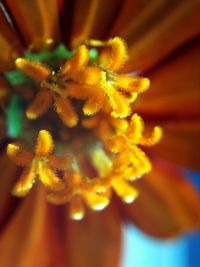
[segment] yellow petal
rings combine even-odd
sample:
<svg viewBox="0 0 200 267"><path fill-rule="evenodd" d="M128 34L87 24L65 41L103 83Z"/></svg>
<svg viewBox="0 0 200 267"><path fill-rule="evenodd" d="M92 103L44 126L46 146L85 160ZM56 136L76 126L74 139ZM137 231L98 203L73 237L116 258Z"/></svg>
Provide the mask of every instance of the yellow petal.
<svg viewBox="0 0 200 267"><path fill-rule="evenodd" d="M93 115L99 111L102 107L104 103L105 96L104 96L103 92L97 92L94 94L88 99L83 108L83 111L85 115Z"/></svg>
<svg viewBox="0 0 200 267"><path fill-rule="evenodd" d="M32 167L27 167L22 173L22 174L19 179L19 180L13 189L12 193L17 196L19 197L23 197L29 193L34 183L36 176L35 178L35 174L31 168Z"/></svg>
<svg viewBox="0 0 200 267"><path fill-rule="evenodd" d="M105 69L108 69L114 72L115 72L121 69L124 65L128 59L127 48L125 41L121 38L120 37L116 37L111 40L110 39L111 47L111 52L109 56L108 61L105 65Z"/></svg>
<svg viewBox="0 0 200 267"><path fill-rule="evenodd" d="M75 74L80 70L87 65L89 58L88 50L85 45L80 45L82 46L79 46L74 56L66 62L63 66L61 70L62 72L62 74L69 75L73 75L75 72Z"/></svg>
<svg viewBox="0 0 200 267"><path fill-rule="evenodd" d="M35 98L31 104L28 108L26 112L26 116L30 119L35 119L42 115L46 112L51 105L52 103L52 96L50 91L46 89L40 89L39 93L37 94Z"/></svg>
<svg viewBox="0 0 200 267"><path fill-rule="evenodd" d="M46 130L41 130L38 135L36 149L35 147L35 152L37 156L43 156L45 157L49 155L53 150L54 146L52 138L50 133Z"/></svg>
<svg viewBox="0 0 200 267"><path fill-rule="evenodd" d="M62 190L64 188L64 184L63 183L56 175L51 169L45 166L43 166L37 169L40 181L47 187L53 190Z"/></svg>
<svg viewBox="0 0 200 267"><path fill-rule="evenodd" d="M108 101L113 110L112 114L110 114L114 117L118 117L123 118L129 116L131 112L130 106L127 99L121 92L117 91L116 90L116 89L110 86L106 85L104 85L103 89L104 89L108 97Z"/></svg>

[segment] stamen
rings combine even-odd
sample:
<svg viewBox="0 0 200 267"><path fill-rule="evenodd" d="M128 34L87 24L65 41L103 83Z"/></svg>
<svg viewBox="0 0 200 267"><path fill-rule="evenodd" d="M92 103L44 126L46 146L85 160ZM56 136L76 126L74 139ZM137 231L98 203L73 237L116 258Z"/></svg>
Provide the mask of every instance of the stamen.
<svg viewBox="0 0 200 267"><path fill-rule="evenodd" d="M121 37L116 37L107 41L91 40L85 41L83 45L79 46L73 56L61 66L55 66L59 71L52 70L40 63L31 61L25 58L18 58L15 63L17 68L29 77L37 81L40 88L33 101L27 109L26 114L28 119L36 119L42 115L53 105L64 125L70 128L77 126L76 130L68 130L67 134L74 133L77 138L74 142L73 134L70 138L70 155L53 155L54 144L50 133L46 130L41 130L38 135L37 142L34 152L26 150L19 145L9 144L7 148L7 155L17 164L25 167L19 180L13 189L13 193L18 196L25 196L31 189L34 183L40 181L45 187L47 191L47 201L57 205L69 203L69 217L78 221L83 218L85 213L85 206L96 211L102 210L110 203L113 191L125 203L132 203L138 195L138 191L132 185L134 181L149 172L152 166L149 159L139 146L153 146L162 138L162 129L157 126L150 131L146 129L143 119L133 112L134 102L140 94L149 89L150 79L118 73L125 65L128 59L128 50L125 42ZM88 163L87 168L84 160L84 151L79 152L75 143L82 143L81 127L85 128L83 142L87 141L85 146ZM92 47L98 52L96 58L90 58L90 52L88 47ZM65 130L61 141L66 140ZM56 128L55 135L60 137L62 133L57 134ZM90 174L91 169L94 175ZM90 132L92 136L90 141ZM81 122L78 126L79 119Z"/></svg>

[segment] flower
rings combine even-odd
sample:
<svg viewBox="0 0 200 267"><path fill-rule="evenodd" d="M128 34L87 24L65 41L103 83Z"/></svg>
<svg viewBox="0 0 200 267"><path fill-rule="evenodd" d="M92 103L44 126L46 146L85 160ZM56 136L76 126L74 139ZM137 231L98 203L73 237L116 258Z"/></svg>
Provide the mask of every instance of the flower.
<svg viewBox="0 0 200 267"><path fill-rule="evenodd" d="M198 227L200 222L199 197L182 172L180 166L199 170L199 137L200 125L198 117L199 113L199 39L198 15L200 7L198 1L183 1L179 3L165 3L158 1L151 3L143 3L139 1L53 1L20 1L16 4L9 0L0 3L0 19L2 26L0 30L0 46L4 52L0 54L1 86L0 101L2 109L1 119L1 152L0 168L2 172L0 203L1 214L0 259L1 266L39 266L43 267L50 266L119 266L122 222L131 222L150 235L161 238L168 238ZM9 192L14 188L14 193L23 195L28 193L35 179L46 185L47 193L38 181L29 194L21 200L12 197ZM61 42L78 51L73 54L66 50L58 53L56 49ZM31 148L37 134L38 139L34 153L22 147L25 142ZM21 171L13 162L25 167L21 179L28 179L28 184L19 179ZM46 58L47 67L43 64L41 51L48 50ZM53 103L62 123L53 111L47 111ZM68 212L73 219L81 219L86 212L84 220L76 222L67 218ZM59 61L60 71L51 71L56 66L55 58ZM52 154L53 144L50 131L54 138L56 155ZM125 65L127 59L126 48L123 39L127 41L129 60ZM69 205L50 205L46 199L55 204L69 202ZM106 209L98 213L90 210L101 209L108 205ZM39 55L40 63L35 64L33 59ZM20 71L10 72L16 65ZM90 209L84 210L83 201ZM120 197L111 196L113 191ZM131 205L122 202L131 202L136 199ZM7 139L18 136L17 140ZM8 154L12 160L6 156L6 146ZM69 167L74 159L73 168ZM99 55L90 55L102 51ZM147 91L150 79L151 87ZM25 112L29 120L24 119ZM80 94L78 88L84 89ZM113 131L118 134L112 136Z"/></svg>

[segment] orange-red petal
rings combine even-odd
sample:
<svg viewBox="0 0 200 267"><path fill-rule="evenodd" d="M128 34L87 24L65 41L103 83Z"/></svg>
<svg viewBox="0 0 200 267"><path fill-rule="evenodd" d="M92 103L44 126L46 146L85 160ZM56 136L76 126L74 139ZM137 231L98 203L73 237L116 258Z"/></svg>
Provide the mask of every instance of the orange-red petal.
<svg viewBox="0 0 200 267"><path fill-rule="evenodd" d="M48 220L47 215L47 204L45 197L45 193L41 191L32 192L21 205L10 222L5 229L1 236L0 243L0 266L9 266L32 267L36 266L40 267L49 266L52 264L52 256L50 252L50 243L48 237L51 233L47 231L47 225Z"/></svg>
<svg viewBox="0 0 200 267"><path fill-rule="evenodd" d="M200 1L150 1L139 3L135 2L131 4L128 0L127 6L130 5L128 10L126 7L119 17L123 17L121 23L125 23L123 27L119 27L120 31L120 36L126 40L129 45L131 62L134 69L145 70L155 65L183 44L198 35L200 31L199 23ZM137 12L137 8L139 13L134 16L132 12ZM112 32L112 36L118 33L116 29L115 32ZM131 15L133 19L130 21ZM126 13L127 20L125 17Z"/></svg>
<svg viewBox="0 0 200 267"><path fill-rule="evenodd" d="M200 92L199 88L200 82L200 40L199 40L189 46L180 53L148 75L151 82L151 85L149 90L140 96L134 105L134 109L140 114L146 115L149 117L157 117L161 118L165 117L174 119L175 118L191 118L200 116Z"/></svg>
<svg viewBox="0 0 200 267"><path fill-rule="evenodd" d="M198 194L178 168L168 162L158 159L152 159L153 171L146 175L141 179L134 183L134 185L139 191L139 195L133 204L129 205L123 206L123 210L128 220L135 224L146 233L155 237L164 238L169 238L197 228L200 224L200 200Z"/></svg>
<svg viewBox="0 0 200 267"><path fill-rule="evenodd" d="M114 1L110 0L106 1L96 0L73 0L74 7L74 11L72 23L72 28L71 43L73 47L90 38L99 39L103 37L108 28L111 24L114 18L117 13L120 6L120 1L118 0Z"/></svg>
<svg viewBox="0 0 200 267"><path fill-rule="evenodd" d="M31 44L36 43L35 48L42 48L42 46L48 47L48 43L45 43L45 39L46 40L52 39L58 41L59 37L58 9L56 0L49 0L48 2L44 1L37 0L31 1L22 0L17 2L17 4L11 0L5 0L6 3L10 12L13 17L16 24L21 33L26 45L30 45Z"/></svg>
<svg viewBox="0 0 200 267"><path fill-rule="evenodd" d="M11 69L14 68L14 60L21 55L22 51L22 47L16 33L11 27L6 19L6 18L0 6L0 26L1 24L0 31L0 52L1 50L0 57L0 71L6 71Z"/></svg>
<svg viewBox="0 0 200 267"><path fill-rule="evenodd" d="M67 262L69 266L78 267L86 267L90 266L101 267L118 267L120 263L121 234L120 223L118 215L114 209L114 207L108 207L107 209L99 213L92 211L87 211L85 218L77 222L73 221L69 221L66 226L66 256Z"/></svg>
<svg viewBox="0 0 200 267"><path fill-rule="evenodd" d="M163 130L163 136L160 142L155 146L148 149L154 152L165 158L174 162L182 166L193 169L200 170L200 120L197 121L193 120L183 121L173 121L159 124Z"/></svg>
<svg viewBox="0 0 200 267"><path fill-rule="evenodd" d="M20 175L20 168L15 165L6 155L4 150L4 152L0 154L0 171L2 175L1 174L0 185L0 226L2 226L2 224L6 223L6 221L12 213L14 206L15 200L16 200L11 194L11 192L17 177Z"/></svg>

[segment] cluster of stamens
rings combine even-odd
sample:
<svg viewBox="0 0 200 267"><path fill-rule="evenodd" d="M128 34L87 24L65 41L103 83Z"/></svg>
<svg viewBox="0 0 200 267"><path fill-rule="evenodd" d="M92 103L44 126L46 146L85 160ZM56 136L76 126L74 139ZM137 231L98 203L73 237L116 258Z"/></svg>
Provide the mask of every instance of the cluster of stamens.
<svg viewBox="0 0 200 267"><path fill-rule="evenodd" d="M38 135L37 145L34 153L23 148L19 145L9 144L7 148L7 154L18 165L25 166L23 173L13 190L14 195L25 196L38 179L47 189L47 198L51 203L58 204L70 203L70 217L74 219L81 219L84 215L84 203L94 210L101 210L109 204L113 190L125 203L130 203L137 197L138 193L131 182L140 177L151 170L151 164L148 158L138 146L152 146L160 140L162 133L161 128L155 127L151 133L145 132L143 119L133 112L133 103L139 94L145 92L149 87L149 79L118 73L124 67L128 58L126 44L121 38L117 37L106 42L95 40L88 40L83 45L79 46L72 58L62 65L57 73L42 64L31 61L25 58L17 58L16 67L29 77L37 81L40 85L39 91L26 111L27 118L33 120L43 115L53 104L57 113L66 127L74 128L78 124L85 129L90 129L102 147L91 151L91 161L97 171L98 175L94 177L89 177L81 172L77 166L76 159L71 155L59 156L51 154L54 146L51 135L47 130L41 130ZM101 48L99 57L95 60L89 60L89 47ZM81 117L76 106L78 100L82 105Z"/></svg>

